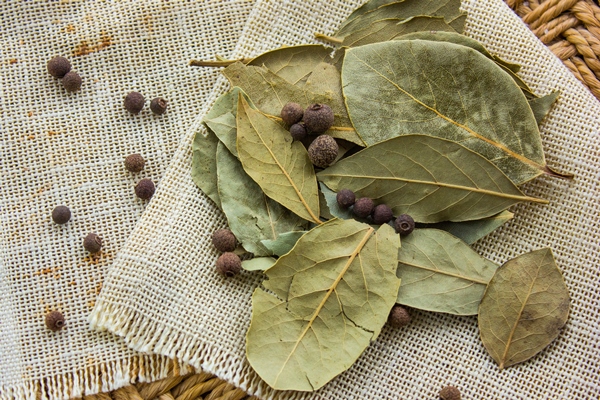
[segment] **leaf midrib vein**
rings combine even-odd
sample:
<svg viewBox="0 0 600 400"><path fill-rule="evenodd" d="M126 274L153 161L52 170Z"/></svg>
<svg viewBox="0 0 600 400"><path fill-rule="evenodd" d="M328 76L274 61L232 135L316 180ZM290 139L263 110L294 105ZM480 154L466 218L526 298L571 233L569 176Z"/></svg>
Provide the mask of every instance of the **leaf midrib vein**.
<svg viewBox="0 0 600 400"><path fill-rule="evenodd" d="M432 272L454 277L479 284L486 285L488 284L488 282L465 276L437 269L411 263L399 260L400 263L407 265L411 267Z"/></svg>

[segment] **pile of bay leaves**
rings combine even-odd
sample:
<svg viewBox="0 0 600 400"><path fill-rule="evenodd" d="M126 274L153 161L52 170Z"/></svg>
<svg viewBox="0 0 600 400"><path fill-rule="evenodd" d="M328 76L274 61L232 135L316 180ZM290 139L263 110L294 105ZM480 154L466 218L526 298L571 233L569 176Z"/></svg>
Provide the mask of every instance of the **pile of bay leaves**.
<svg viewBox="0 0 600 400"><path fill-rule="evenodd" d="M274 389L314 391L348 368L381 331L395 302L422 310L464 315L478 315L482 343L501 368L525 361L549 345L566 322L570 299L563 279L549 248L535 250L498 266L478 254L469 246L513 217L507 209L518 202L546 203L523 193L518 187L542 174L559 175L546 166L538 126L557 98L557 93L538 98L517 74L520 67L489 53L482 44L461 34L467 16L459 10L460 0L371 0L351 14L333 37L317 36L334 46L304 45L273 50L250 60L195 62L200 65L221 65L233 88L219 98L204 119L208 134L197 134L193 144L193 180L222 210L243 249L255 257L242 263L246 270L262 270L267 278L252 296L252 320L247 335L247 358L258 374ZM328 104L335 113L334 126L327 131L341 147L336 162L326 169L315 168L309 160L305 143L294 141L278 115L286 102ZM395 215L410 214L418 224L413 234L400 237L389 223L375 227L370 219L355 220L351 211L337 206L335 193L344 188L389 206Z"/></svg>

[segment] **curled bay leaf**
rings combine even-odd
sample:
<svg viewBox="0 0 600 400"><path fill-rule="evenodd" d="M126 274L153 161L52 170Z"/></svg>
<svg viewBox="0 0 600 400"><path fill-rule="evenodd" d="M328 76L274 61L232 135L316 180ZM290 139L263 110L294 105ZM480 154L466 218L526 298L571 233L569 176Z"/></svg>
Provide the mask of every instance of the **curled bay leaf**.
<svg viewBox="0 0 600 400"><path fill-rule="evenodd" d="M539 125L549 112L559 96L560 92L556 91L544 96L540 97L529 100L529 104L534 114L536 120Z"/></svg>
<svg viewBox="0 0 600 400"><path fill-rule="evenodd" d="M192 157L191 176L194 183L221 209L221 202L218 191L217 180L217 164L216 157L217 147L219 140L211 130L208 128L205 136L200 130L196 134L192 143Z"/></svg>
<svg viewBox="0 0 600 400"><path fill-rule="evenodd" d="M566 322L569 310L570 299L564 279L555 262L552 252L548 247L525 254L507 262L499 268L488 285L480 305L478 321L482 341L486 349L501 369L527 360L538 353L555 339Z"/></svg>
<svg viewBox="0 0 600 400"><path fill-rule="evenodd" d="M473 315L477 314L480 302L487 285L497 269L497 265L482 257L461 240L455 237L447 232L435 229L417 229L402 239L402 247L399 252L397 276L403 281L398 293L397 303L424 310L448 313L458 315Z"/></svg>
<svg viewBox="0 0 600 400"><path fill-rule="evenodd" d="M319 224L319 201L317 183L313 166L303 145L299 142L294 141L286 130L278 124L251 107L241 94L238 99L237 126L237 146L239 158L245 171L258 185L266 195L304 219Z"/></svg>
<svg viewBox="0 0 600 400"><path fill-rule="evenodd" d="M218 188L222 208L227 218L229 227L243 247L257 256L273 255L271 251L260 242L265 239L276 240L283 233L295 230L302 230L305 223L303 219L266 196L258 185L247 175L238 159L228 151L224 144L219 141L216 154L217 164Z"/></svg>
<svg viewBox="0 0 600 400"><path fill-rule="evenodd" d="M265 239L260 242L275 255L281 256L289 252L294 246L301 236L303 236L307 231L292 231L279 234L276 239Z"/></svg>
<svg viewBox="0 0 600 400"><path fill-rule="evenodd" d="M337 202L337 193L328 188L323 182L319 182L319 186L322 193L326 202L326 205L328 209L330 214L334 217L342 219L353 219L353 214L351 208L341 208Z"/></svg>
<svg viewBox="0 0 600 400"><path fill-rule="evenodd" d="M271 267L276 263L276 259L272 257L257 257L247 260L243 260L241 264L243 269L249 271L264 271Z"/></svg>
<svg viewBox="0 0 600 400"><path fill-rule="evenodd" d="M349 114L359 135L369 145L397 136L419 132L456 141L482 155L492 162L518 185L548 171L545 162L537 123L524 95L512 79L493 61L471 48L453 43L418 40L401 40L367 45L347 50L342 69L343 87Z"/></svg>
<svg viewBox="0 0 600 400"><path fill-rule="evenodd" d="M275 265L266 271L265 290L257 287L252 298L252 317L246 340L246 351L249 362L262 379L273 388L283 390L313 391L321 387L337 375L349 368L371 342L376 339L395 301L400 281L396 276L397 254L400 244L399 237L390 226L384 225L378 230L356 221L335 219L316 227L300 238L292 251L278 259Z"/></svg>
<svg viewBox="0 0 600 400"><path fill-rule="evenodd" d="M462 240L470 245L489 234L502 225L512 219L514 214L509 211L504 211L496 215L486 218L472 221L456 222L442 222L434 224L429 224L425 227L430 228L438 229L446 231Z"/></svg>
<svg viewBox="0 0 600 400"><path fill-rule="evenodd" d="M486 218L497 214L520 201L546 202L525 195L495 166L483 157L459 144L448 140L425 135L403 135L368 147L353 155L340 161L317 174L318 179L336 192L344 188L353 190L357 197L370 197L377 203L383 203L392 208L394 215L410 214L416 222L431 223L446 221L466 221Z"/></svg>

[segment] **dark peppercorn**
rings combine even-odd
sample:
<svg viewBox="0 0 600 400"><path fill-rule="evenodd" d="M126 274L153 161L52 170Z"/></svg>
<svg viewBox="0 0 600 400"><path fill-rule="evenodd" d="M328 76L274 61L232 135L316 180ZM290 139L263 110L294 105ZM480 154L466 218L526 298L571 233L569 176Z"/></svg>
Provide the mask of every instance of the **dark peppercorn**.
<svg viewBox="0 0 600 400"><path fill-rule="evenodd" d="M307 136L307 132L305 127L304 124L300 123L294 123L290 128L290 133L293 139L297 141L302 141Z"/></svg>
<svg viewBox="0 0 600 400"><path fill-rule="evenodd" d="M304 112L302 106L297 103L291 102L287 102L282 109L280 115L283 121L286 125L290 126L299 122L302 120Z"/></svg>
<svg viewBox="0 0 600 400"><path fill-rule="evenodd" d="M165 113L167 109L168 103L166 100L160 97L159 97L152 99L150 104L150 108L153 113L157 115L161 115Z"/></svg>
<svg viewBox="0 0 600 400"><path fill-rule="evenodd" d="M365 197L356 200L353 208L353 212L357 217L361 218L365 218L369 216L372 212L374 207L374 203L372 199Z"/></svg>
<svg viewBox="0 0 600 400"><path fill-rule="evenodd" d="M212 238L212 242L216 249L222 252L231 252L236 249L237 244L237 240L235 236L230 229L218 229L213 233Z"/></svg>
<svg viewBox="0 0 600 400"><path fill-rule="evenodd" d="M228 277L232 277L236 275L240 272L241 268L241 260L237 254L230 252L225 252L218 258L216 264L217 272L222 275Z"/></svg>
<svg viewBox="0 0 600 400"><path fill-rule="evenodd" d="M145 98L141 93L137 92L131 92L124 98L124 106L129 112L133 114L137 114L143 109L145 102Z"/></svg>
<svg viewBox="0 0 600 400"><path fill-rule="evenodd" d="M69 208L61 205L54 208L52 212L52 217L53 221L57 224L65 224L69 221L71 217L71 213Z"/></svg>
<svg viewBox="0 0 600 400"><path fill-rule="evenodd" d="M69 71L62 79L62 83L67 92L75 92L79 90L80 90L82 83L82 79L78 73L74 71Z"/></svg>
<svg viewBox="0 0 600 400"><path fill-rule="evenodd" d="M65 325L65 319L62 313L58 311L53 311L45 315L45 323L47 327L51 330L55 332L61 330Z"/></svg>
<svg viewBox="0 0 600 400"><path fill-rule="evenodd" d="M308 154L312 164L318 167L325 168L335 161L338 154L339 147L335 139L328 135L320 135L312 142L308 148Z"/></svg>
<svg viewBox="0 0 600 400"><path fill-rule="evenodd" d="M84 247L88 252L93 253L97 253L101 250L102 246L102 240L97 234L93 233L89 233L84 239L83 244Z"/></svg>
<svg viewBox="0 0 600 400"><path fill-rule="evenodd" d="M338 205L342 208L348 208L353 205L354 205L356 198L354 192L348 189L342 189L337 193L336 198Z"/></svg>
<svg viewBox="0 0 600 400"><path fill-rule="evenodd" d="M374 224L381 225L387 223L393 219L393 213L390 207L384 204L380 204L373 209L372 216Z"/></svg>
<svg viewBox="0 0 600 400"><path fill-rule="evenodd" d="M396 232L403 236L410 234L414 230L415 226L415 221L410 215L406 214L401 214L403 215L398 216L394 222L394 225Z"/></svg>
<svg viewBox="0 0 600 400"><path fill-rule="evenodd" d="M456 387L452 386L445 386L439 393L439 395L440 399L445 400L461 400L462 398L460 391Z"/></svg>
<svg viewBox="0 0 600 400"><path fill-rule="evenodd" d="M313 104L307 108L304 112L303 121L306 127L309 132L317 134L322 133L326 131L333 125L334 119L334 114L332 110L328 105L322 104Z"/></svg>
<svg viewBox="0 0 600 400"><path fill-rule="evenodd" d="M64 57L60 56L56 56L50 60L47 64L47 69L50 74L54 77L59 79L64 77L71 69L71 63Z"/></svg>
<svg viewBox="0 0 600 400"><path fill-rule="evenodd" d="M125 158L124 163L125 167L128 171L136 173L142 171L145 165L145 161L143 157L139 154L131 154Z"/></svg>
<svg viewBox="0 0 600 400"><path fill-rule="evenodd" d="M149 200L153 196L155 192L155 186L153 182L149 179L146 178L139 181L135 188L135 192L137 196L141 199L145 200Z"/></svg>
<svg viewBox="0 0 600 400"><path fill-rule="evenodd" d="M395 328L399 328L404 326L410 323L411 319L410 315L406 309L402 306L396 303L392 308L388 317L388 322L391 326Z"/></svg>

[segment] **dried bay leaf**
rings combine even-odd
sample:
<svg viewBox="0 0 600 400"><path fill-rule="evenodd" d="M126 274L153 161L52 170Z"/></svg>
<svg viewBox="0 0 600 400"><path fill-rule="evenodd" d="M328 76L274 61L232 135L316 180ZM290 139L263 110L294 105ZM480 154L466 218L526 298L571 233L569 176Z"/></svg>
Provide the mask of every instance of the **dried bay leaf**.
<svg viewBox="0 0 600 400"><path fill-rule="evenodd" d="M479 255L464 242L445 231L434 229L417 229L402 239L402 247L399 252L397 276L403 281L398 293L397 303L424 310L448 313L458 315L477 315L479 305L487 285L497 269L497 265Z"/></svg>
<svg viewBox="0 0 600 400"><path fill-rule="evenodd" d="M208 128L206 136L199 131L196 134L192 143L192 157L191 176L194 183L221 209L221 202L218 191L217 180L217 164L216 157L217 147L219 140L211 130Z"/></svg>
<svg viewBox="0 0 600 400"><path fill-rule="evenodd" d="M358 133L368 146L395 136L422 132L456 141L489 159L518 185L546 172L551 173L545 163L539 131L533 113L520 89L506 73L492 61L473 49L452 43L417 40L401 40L367 45L347 50L342 69L342 81L349 114Z"/></svg>
<svg viewBox="0 0 600 400"><path fill-rule="evenodd" d="M552 252L548 247L522 255L507 262L499 268L488 285L480 305L478 321L481 336L484 346L501 369L527 360L538 353L555 339L566 322L570 304L570 298L562 274L556 265Z"/></svg>
<svg viewBox="0 0 600 400"><path fill-rule="evenodd" d="M534 114L537 123L540 124L545 117L547 115L559 96L560 92L556 91L544 96L540 97L529 100L529 104Z"/></svg>
<svg viewBox="0 0 600 400"><path fill-rule="evenodd" d="M354 217L351 209L347 208L345 209L339 206L337 202L337 193L328 188L323 182L319 182L319 186L322 193L325 199L327 208L332 216L337 218L344 219L353 219Z"/></svg>
<svg viewBox="0 0 600 400"><path fill-rule="evenodd" d="M258 185L266 195L306 220L319 224L319 201L317 184L314 169L308 157L307 151L300 142L293 141L288 132L281 126L258 111L252 108L241 94L238 99L237 126L237 146L239 158L245 171Z"/></svg>
<svg viewBox="0 0 600 400"><path fill-rule="evenodd" d="M513 218L513 213L508 211L504 211L491 217L478 220L461 222L442 222L434 224L429 224L425 227L430 228L438 229L446 231L462 240L470 245L489 234L508 221Z"/></svg>
<svg viewBox="0 0 600 400"><path fill-rule="evenodd" d="M275 240L270 239L262 240L261 243L275 255L281 256L289 252L294 246L301 236L303 236L307 231L293 231L280 234Z"/></svg>
<svg viewBox="0 0 600 400"><path fill-rule="evenodd" d="M368 225L356 221L335 219L316 227L302 237L291 252L281 257L266 273L268 279L264 283L265 290L257 288L252 297L252 320L247 334L246 351L250 364L266 383L275 389L307 391L317 390L337 375L349 368L371 342L376 339L395 301L400 281L395 275L400 239L392 228L386 225L376 231Z"/></svg>
<svg viewBox="0 0 600 400"><path fill-rule="evenodd" d="M264 271L271 267L276 263L276 259L272 257L257 257L247 260L243 260L241 264L243 269L247 271Z"/></svg>
<svg viewBox="0 0 600 400"><path fill-rule="evenodd" d="M464 221L481 219L495 215L520 201L531 201L545 203L545 201L526 196L494 165L478 154L455 142L426 135L403 135L366 148L353 155L343 159L317 174L318 179L336 192L344 188L353 190L357 197L370 197L377 203L383 203L392 208L394 215L407 214L412 216L416 222L431 223L446 221Z"/></svg>
<svg viewBox="0 0 600 400"><path fill-rule="evenodd" d="M259 241L266 239L276 240L280 234L295 230L303 230L304 220L265 195L259 186L247 175L238 159L228 151L224 144L219 141L216 154L217 164L218 188L222 208L227 218L229 227L243 247L257 256L264 256L274 254L268 249Z"/></svg>

